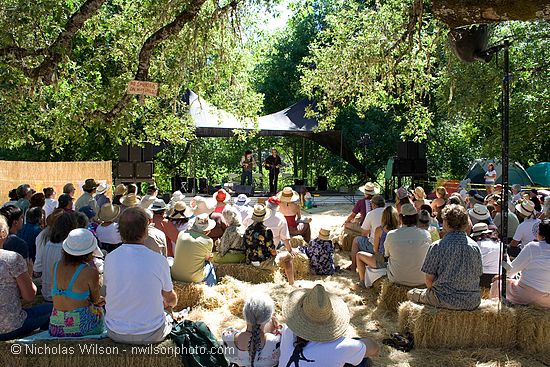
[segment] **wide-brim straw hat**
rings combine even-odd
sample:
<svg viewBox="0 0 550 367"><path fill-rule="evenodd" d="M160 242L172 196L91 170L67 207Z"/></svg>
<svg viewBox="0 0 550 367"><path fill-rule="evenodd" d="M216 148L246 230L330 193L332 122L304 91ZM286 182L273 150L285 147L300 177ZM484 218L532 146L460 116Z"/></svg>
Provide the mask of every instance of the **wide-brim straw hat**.
<svg viewBox="0 0 550 367"><path fill-rule="evenodd" d="M141 200L139 206L144 209L150 208L150 207L154 202L157 198L157 197L158 196L146 194L148 195L144 195Z"/></svg>
<svg viewBox="0 0 550 367"><path fill-rule="evenodd" d="M299 194L290 187L284 187L282 191L277 194L277 198L282 202L287 202L285 203L298 201L300 198Z"/></svg>
<svg viewBox="0 0 550 367"><path fill-rule="evenodd" d="M486 220L490 218L490 214L488 209L485 205L479 204L475 204L473 209L469 209L469 215L473 218L477 219L478 220Z"/></svg>
<svg viewBox="0 0 550 367"><path fill-rule="evenodd" d="M195 219L191 228L191 231L199 232L203 233L208 231L212 229L216 226L216 222L213 220L209 218L208 214L202 214L200 215L195 217Z"/></svg>
<svg viewBox="0 0 550 367"><path fill-rule="evenodd" d="M127 192L127 187L123 184L119 184L115 187L114 196L122 195L125 195Z"/></svg>
<svg viewBox="0 0 550 367"><path fill-rule="evenodd" d="M99 209L98 218L100 221L105 222L111 222L115 220L118 216L120 213L120 208L118 205L114 205L110 203L106 203Z"/></svg>
<svg viewBox="0 0 550 367"><path fill-rule="evenodd" d="M188 207L184 201L177 201L173 206L169 215L170 220L171 219L184 219L188 218L193 214L193 210L189 207Z"/></svg>
<svg viewBox="0 0 550 367"><path fill-rule="evenodd" d="M535 206L533 202L529 200L525 200L515 206L516 211L526 217L530 217L534 212L535 208Z"/></svg>
<svg viewBox="0 0 550 367"><path fill-rule="evenodd" d="M319 239L327 241L330 240L330 236L331 232L330 230L325 228L320 228L318 237Z"/></svg>
<svg viewBox="0 0 550 367"><path fill-rule="evenodd" d="M201 196L196 196L190 201L190 206L195 216L198 216L202 214L208 214L208 215L212 213L216 207L217 203L213 198L205 198Z"/></svg>
<svg viewBox="0 0 550 367"><path fill-rule="evenodd" d="M350 320L350 316L348 308L345 302L339 297L326 291L322 285L318 284L312 289L298 289L290 293L283 308L284 317L287 325L294 334L308 341L326 342L333 341L344 335L347 330Z"/></svg>
<svg viewBox="0 0 550 367"><path fill-rule="evenodd" d="M93 256L99 257L103 257L103 254L98 245L97 240L91 231L82 228L72 229L67 238L63 242L62 247L65 252L71 255L76 256L82 256L93 252Z"/></svg>
<svg viewBox="0 0 550 367"><path fill-rule="evenodd" d="M136 194L130 193L132 194L125 195L121 200L121 204L125 206L126 207L135 207L139 205L140 204L140 200L137 196Z"/></svg>
<svg viewBox="0 0 550 367"><path fill-rule="evenodd" d="M261 204L258 204L254 206L253 215L252 213L251 219L256 222L263 222L267 216L268 217L271 213L271 210L265 206Z"/></svg>
<svg viewBox="0 0 550 367"><path fill-rule="evenodd" d="M96 189L99 186L97 182L93 179L87 179L86 178L85 183L82 187L82 188L84 191Z"/></svg>
<svg viewBox="0 0 550 367"><path fill-rule="evenodd" d="M482 234L489 234L493 232L493 231L489 229L487 224L485 223L478 223L474 225L471 232L471 236L473 237L478 236Z"/></svg>
<svg viewBox="0 0 550 367"><path fill-rule="evenodd" d="M371 195L375 195L379 193L379 191L378 187L374 184L370 182L368 182L363 186L359 187L359 191L360 191L364 194Z"/></svg>
<svg viewBox="0 0 550 367"><path fill-rule="evenodd" d="M215 193L213 194L213 198L218 202L228 203L231 197L229 193L225 190L224 189L220 189Z"/></svg>
<svg viewBox="0 0 550 367"><path fill-rule="evenodd" d="M109 185L105 183L101 183L97 186L96 193L97 194L102 194L106 192L109 188Z"/></svg>

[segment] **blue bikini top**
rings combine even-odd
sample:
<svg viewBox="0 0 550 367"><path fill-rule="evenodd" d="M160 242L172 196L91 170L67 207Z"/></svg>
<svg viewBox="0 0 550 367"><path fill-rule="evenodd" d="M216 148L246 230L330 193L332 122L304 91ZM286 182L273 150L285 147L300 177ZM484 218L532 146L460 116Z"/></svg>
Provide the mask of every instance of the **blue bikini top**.
<svg viewBox="0 0 550 367"><path fill-rule="evenodd" d="M57 287L57 270L59 263L59 261L55 264L53 277L54 277L52 292L52 296L64 296L70 298L74 300L84 300L88 299L90 295L90 291L80 292L73 292L72 288L76 280L84 267L86 267L86 264L80 264L73 275L69 283L67 290L59 290Z"/></svg>

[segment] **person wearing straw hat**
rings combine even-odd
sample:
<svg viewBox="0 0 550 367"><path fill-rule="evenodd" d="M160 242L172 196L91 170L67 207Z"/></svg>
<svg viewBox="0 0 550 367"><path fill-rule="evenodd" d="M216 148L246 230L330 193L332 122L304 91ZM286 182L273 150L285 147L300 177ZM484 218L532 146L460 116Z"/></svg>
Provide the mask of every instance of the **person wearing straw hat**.
<svg viewBox="0 0 550 367"><path fill-rule="evenodd" d="M459 205L447 205L442 213L446 235L439 241L431 245L427 253L421 270L425 275L425 284L428 289L412 289L407 293L407 297L410 301L453 310L475 310L481 303L480 284L480 278L483 273L481 250L476 242L466 235L466 231L469 225L468 214L465 208ZM389 234L385 244L388 245Z"/></svg>
<svg viewBox="0 0 550 367"><path fill-rule="evenodd" d="M311 240L307 246L305 246L301 249L307 256L309 260L310 273L318 275L332 275L335 271L335 267L333 255L334 253L334 246L330 238L331 232L329 228L321 228L316 239Z"/></svg>
<svg viewBox="0 0 550 367"><path fill-rule="evenodd" d="M120 247L107 255L104 268L104 283L106 287L106 310L105 323L109 338L116 342L129 344L149 344L161 342L169 335L172 329L172 320L163 309L173 307L177 304L177 296L174 291L168 263L165 257L148 249L144 244L148 231L149 219L144 209L137 207L124 210L119 219L119 230L124 242Z"/></svg>
<svg viewBox="0 0 550 367"><path fill-rule="evenodd" d="M468 210L469 217L472 224L473 225L478 224L476 223L480 222L486 223L492 225L493 223L490 213L486 205L480 204L475 204L474 207Z"/></svg>
<svg viewBox="0 0 550 367"><path fill-rule="evenodd" d="M157 187L153 185L151 185L147 188L146 193L147 194L143 196L139 205L141 207L145 209L148 209L154 202L157 198L158 192L159 191Z"/></svg>
<svg viewBox="0 0 550 367"><path fill-rule="evenodd" d="M82 187L83 193L78 199L75 203L75 210L77 211L81 208L85 206L90 206L97 214L98 210L97 203L94 198L98 185L98 183L93 179L85 179L85 183Z"/></svg>
<svg viewBox="0 0 550 367"><path fill-rule="evenodd" d="M345 337L350 321L350 314L346 303L339 297L326 291L322 284L316 284L312 289L303 288L295 290L289 294L282 309L283 317L286 321L286 325L283 325L281 338L279 367L332 367L355 366L367 366L371 364L369 358L379 355L380 348L377 343L370 339L354 339Z"/></svg>
<svg viewBox="0 0 550 367"><path fill-rule="evenodd" d="M135 194L131 193L126 195L121 198L121 208L123 212L126 208L131 208L139 206L140 202L140 198Z"/></svg>
<svg viewBox="0 0 550 367"><path fill-rule="evenodd" d="M116 186L113 194L113 198L112 203L116 205L121 205L121 198L127 194L127 188L125 185L121 183Z"/></svg>
<svg viewBox="0 0 550 367"><path fill-rule="evenodd" d="M422 204L423 205L429 205L430 201L426 199L426 194L424 190L421 186L417 186L414 190L414 203L413 203L418 212L420 212Z"/></svg>
<svg viewBox="0 0 550 367"><path fill-rule="evenodd" d="M85 229L79 228L71 231L63 243L62 259L55 263L53 273L53 285L52 290L53 310L50 318L49 329L50 335L56 337L79 337L89 335L97 335L104 332L104 314L103 307L105 300L100 294L100 275L96 267L90 265L94 256L103 258L103 254L99 248L96 239L92 233Z"/></svg>
<svg viewBox="0 0 550 367"><path fill-rule="evenodd" d="M171 268L172 278L177 281L199 283L205 283L209 286L215 285L217 281L213 266L211 262L212 256L213 241L208 236L208 232L214 228L216 223L209 218L207 214L201 214L196 217L192 226L188 232L182 232L178 237L174 253L174 262Z"/></svg>
<svg viewBox="0 0 550 367"><path fill-rule="evenodd" d="M210 215L216 207L216 203L215 199L211 198L207 198L200 196L195 196L190 202L190 206L193 211L194 215L197 216L202 214L206 214Z"/></svg>
<svg viewBox="0 0 550 367"><path fill-rule="evenodd" d="M501 253L500 248L500 242L494 236L494 231L490 229L486 223L479 222L473 226L470 236L479 246L481 251L482 257L483 273L480 280L480 286L484 288L490 288L493 277L499 273Z"/></svg>
<svg viewBox="0 0 550 367"><path fill-rule="evenodd" d="M360 191L364 194L364 198L361 199L356 202L352 210L352 213L345 219L344 227L351 230L355 232L361 233L361 227L367 214L372 208L371 204L371 200L374 195L378 194L379 190L373 183L368 182L363 186L359 187L358 191ZM356 218L359 213L360 217L359 223L354 223Z"/></svg>
<svg viewBox="0 0 550 367"><path fill-rule="evenodd" d="M192 209L188 206L186 204L182 199L181 201L177 201L170 206L170 211L168 215L168 219L172 222L178 231L178 232L182 232L187 230L190 228L191 224L189 220L193 213Z"/></svg>
<svg viewBox="0 0 550 367"><path fill-rule="evenodd" d="M311 230L309 222L311 220L301 219L301 207L296 203L300 198L299 194L290 187L285 187L282 191L277 194L277 197L280 201L279 211L283 214L287 222L289 231L291 236L302 236L307 243L311 240Z"/></svg>
<svg viewBox="0 0 550 367"><path fill-rule="evenodd" d="M164 233L166 237L167 249L167 257L174 257L174 247L178 238L179 233L177 229L173 223L165 217L167 207L165 202L161 199L157 198L153 203L150 208L154 215L153 220L156 228L160 230Z"/></svg>
<svg viewBox="0 0 550 367"><path fill-rule="evenodd" d="M149 209L145 209L145 211L149 220L149 224L148 228L147 237L144 242L144 246L153 251L160 254L165 257L167 257L167 249L166 236L162 231L155 227L155 224L153 220L154 216L153 212Z"/></svg>
<svg viewBox="0 0 550 367"><path fill-rule="evenodd" d="M100 243L100 247L104 249L109 253L119 247L122 242L122 239L119 232L118 224L116 221L120 213L120 206L107 203L101 207L97 216L98 220L100 223L96 230L96 235Z"/></svg>
<svg viewBox="0 0 550 367"><path fill-rule="evenodd" d="M97 188L96 190L96 194L94 198L95 199L97 204L97 208L101 208L104 205L111 202L111 200L106 196L106 192L107 192L110 186L108 184L104 183L100 183Z"/></svg>
<svg viewBox="0 0 550 367"><path fill-rule="evenodd" d="M241 221L242 219L243 223L246 218L251 216L253 210L251 206L249 206L251 199L246 196L248 195L244 194L239 194L237 198L235 199L233 207L239 212L241 216Z"/></svg>
<svg viewBox="0 0 550 367"><path fill-rule="evenodd" d="M536 241L530 242L526 244L521 252L510 264L506 263L503 264L507 271L506 288L506 299L513 304L526 305L531 305L550 310L550 220L546 219L539 224ZM498 298L500 294L500 283L497 276L491 287L491 298ZM515 277L520 272L519 279L509 279Z"/></svg>
<svg viewBox="0 0 550 367"><path fill-rule="evenodd" d="M409 197L409 192L405 187L401 187L396 190L395 189L396 199L396 208L399 213L402 205L407 204L412 204L412 202L410 198Z"/></svg>
<svg viewBox="0 0 550 367"><path fill-rule="evenodd" d="M246 260L248 264L252 264L266 270L272 270L277 268L277 261L283 265L287 279L290 285L294 285L294 268L292 260L299 252L291 248L289 240L285 244L287 252L277 253L277 244L274 242L272 230L266 227L264 220L271 216L271 209L261 204L256 204L251 218L252 222L247 228L243 237L243 243L246 249Z"/></svg>
<svg viewBox="0 0 550 367"><path fill-rule="evenodd" d="M535 240L538 229L540 223L540 219L536 218L535 211L535 207L534 203L528 200L523 200L522 202L517 204L515 208L518 218L521 222L518 226L511 242L508 254L513 257L517 256L521 250L526 244Z"/></svg>

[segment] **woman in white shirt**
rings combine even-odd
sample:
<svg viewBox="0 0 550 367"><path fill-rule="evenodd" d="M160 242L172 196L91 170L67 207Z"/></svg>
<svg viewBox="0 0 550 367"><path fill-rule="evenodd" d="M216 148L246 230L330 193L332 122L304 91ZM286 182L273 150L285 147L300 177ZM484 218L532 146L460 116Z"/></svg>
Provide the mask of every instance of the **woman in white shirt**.
<svg viewBox="0 0 550 367"><path fill-rule="evenodd" d="M488 225L485 223L476 223L473 228L470 236L479 246L482 254L483 274L480 281L480 286L486 288L490 288L493 277L499 273L500 255L500 242L494 239L495 232L489 229Z"/></svg>
<svg viewBox="0 0 550 367"><path fill-rule="evenodd" d="M245 329L240 330L230 327L223 331L222 338L226 351L231 351L231 353L226 355L231 367L273 367L277 365L279 359L280 327L274 317L274 302L267 294L254 294L247 301L244 306L243 313L244 318L247 324Z"/></svg>
<svg viewBox="0 0 550 367"><path fill-rule="evenodd" d="M98 215L98 219L101 223L96 230L96 235L101 247L110 252L117 248L122 242L118 227L118 223L115 222L120 214L120 206L107 203L100 208Z"/></svg>
<svg viewBox="0 0 550 367"><path fill-rule="evenodd" d="M507 271L507 276L511 277L521 272L519 279L506 279L506 297L511 303L525 305L533 305L544 308L550 309L550 245L548 242L550 239L550 220L546 219L539 224L538 240L528 243L510 265L505 264ZM491 290L491 297L495 298L498 297L499 288L498 286L500 282L494 281Z"/></svg>
<svg viewBox="0 0 550 367"><path fill-rule="evenodd" d="M488 166L487 171L484 176L487 194L492 194L497 175L497 174L494 168L494 164L490 163Z"/></svg>

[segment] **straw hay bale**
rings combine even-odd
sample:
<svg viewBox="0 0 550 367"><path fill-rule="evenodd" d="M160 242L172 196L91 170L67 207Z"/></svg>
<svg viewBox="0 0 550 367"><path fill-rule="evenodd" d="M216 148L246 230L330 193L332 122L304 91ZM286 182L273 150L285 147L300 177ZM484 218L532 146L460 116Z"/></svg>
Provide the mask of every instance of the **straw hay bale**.
<svg viewBox="0 0 550 367"><path fill-rule="evenodd" d="M254 283L253 284L274 282L275 278L276 269L270 270L263 269L256 267L252 265L240 264L218 264L214 266L218 279L222 278L226 276L230 276L244 282Z"/></svg>
<svg viewBox="0 0 550 367"><path fill-rule="evenodd" d="M180 311L188 307L193 307L197 305L202 297L204 292L204 286L192 283L186 283L177 281L173 281L174 289L177 295L177 304L174 308L174 311Z"/></svg>
<svg viewBox="0 0 550 367"><path fill-rule="evenodd" d="M444 348L453 349L476 348L513 348L516 343L516 314L515 309L504 307L495 301L482 300L480 307L473 311L459 311L436 308L407 301L401 304L398 311L399 329L403 332L413 332L415 345L420 348Z"/></svg>
<svg viewBox="0 0 550 367"><path fill-rule="evenodd" d="M380 294L377 301L378 307L380 309L392 312L397 312L399 305L403 302L407 301L407 292L414 288L395 283L390 282L386 276L382 279Z"/></svg>
<svg viewBox="0 0 550 367"><path fill-rule="evenodd" d="M515 310L517 314L517 343L518 349L531 353L543 353L550 357L550 310L544 310L531 307L517 307Z"/></svg>
<svg viewBox="0 0 550 367"><path fill-rule="evenodd" d="M306 246L307 244L302 236L292 236L289 241L291 246L294 248L303 247L301 246Z"/></svg>
<svg viewBox="0 0 550 367"><path fill-rule="evenodd" d="M301 253L296 256L292 258L294 269L294 273L295 279L302 279L306 278L310 273L309 265L309 261L308 257L304 254ZM279 269L284 275L284 266L282 262L279 262Z"/></svg>
<svg viewBox="0 0 550 367"><path fill-rule="evenodd" d="M198 305L202 307L207 310L211 310L223 307L226 302L226 298L219 291L213 287L205 287L202 296L198 302Z"/></svg>
<svg viewBox="0 0 550 367"><path fill-rule="evenodd" d="M0 365L8 367L29 367L33 366L48 367L95 367L102 366L135 367L157 366L168 367L181 367L181 357L174 352L176 346L173 341L167 340L151 347L121 344L116 343L109 339L95 340L51 341L35 343L22 348L21 354L17 355L10 352L12 342L0 342ZM40 348L33 353L30 348Z"/></svg>
<svg viewBox="0 0 550 367"><path fill-rule="evenodd" d="M354 231L348 230L350 229L345 229L341 234L339 238L338 243L340 247L342 250L347 252L351 251L353 240L357 237L361 235L361 234Z"/></svg>
<svg viewBox="0 0 550 367"><path fill-rule="evenodd" d="M238 317L242 318L243 316L243 311L246 300L242 298L238 298L229 303L229 310L232 315Z"/></svg>

